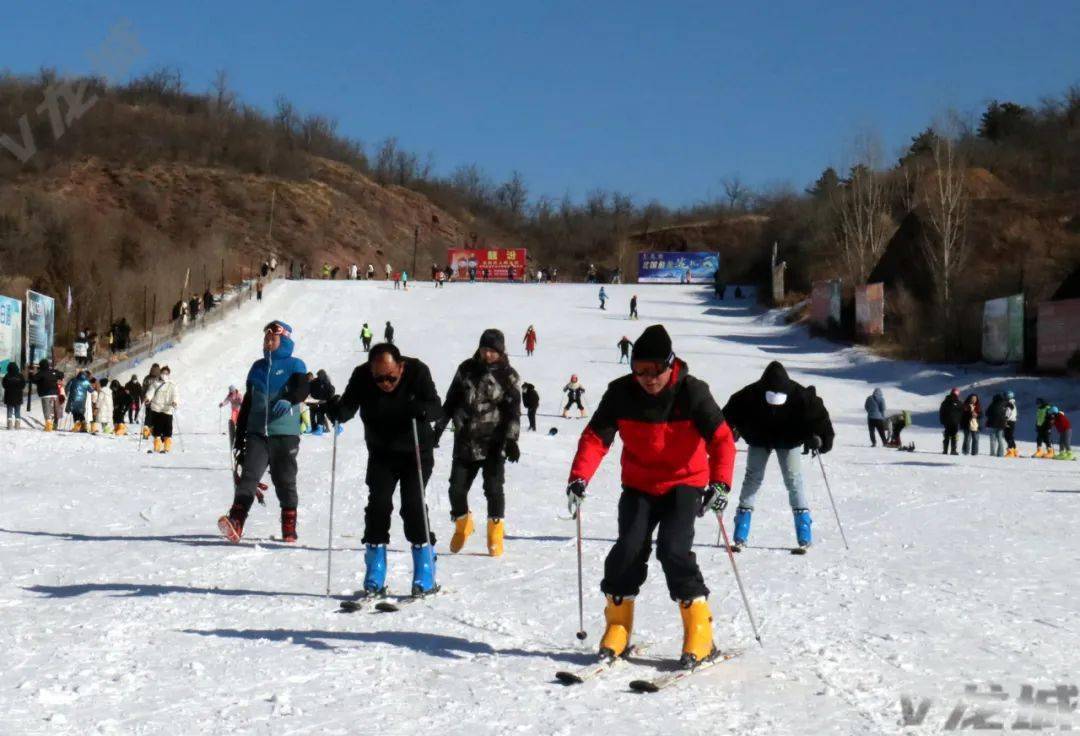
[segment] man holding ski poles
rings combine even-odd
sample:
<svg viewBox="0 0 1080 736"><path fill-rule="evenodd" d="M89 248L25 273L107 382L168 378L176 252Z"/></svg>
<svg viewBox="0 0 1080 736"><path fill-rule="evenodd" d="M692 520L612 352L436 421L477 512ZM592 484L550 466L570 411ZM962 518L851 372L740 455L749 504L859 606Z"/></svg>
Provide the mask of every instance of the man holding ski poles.
<svg viewBox="0 0 1080 736"><path fill-rule="evenodd" d="M412 595L417 597L437 591L434 547L435 537L431 534L423 488L432 475L434 438L431 423L441 418L441 404L428 367L418 359L403 356L395 345L384 343L372 347L367 362L354 369L343 396L331 398L325 411L334 423L345 423L359 411L364 426L368 457L366 480L369 490L364 532L365 558L364 596L386 596L387 546L389 542L394 489L400 485L401 510L405 536L412 546L413 574Z"/></svg>
<svg viewBox="0 0 1080 736"><path fill-rule="evenodd" d="M672 600L678 603L684 628L681 665L690 669L714 656L711 613L706 599L709 593L692 549L695 519L709 509L719 514L726 505L734 466L735 450L733 436L707 385L689 374L686 363L674 357L670 336L660 324L648 327L634 344L630 374L610 383L580 440L570 473L567 494L571 514L576 516L585 497L586 487L618 433L622 440L622 489L618 509L618 539L606 559L601 589L608 598L605 609L606 629L600 644L600 658L613 659L622 655L630 644L635 597L645 580L653 533L657 529L657 556L662 566Z"/></svg>

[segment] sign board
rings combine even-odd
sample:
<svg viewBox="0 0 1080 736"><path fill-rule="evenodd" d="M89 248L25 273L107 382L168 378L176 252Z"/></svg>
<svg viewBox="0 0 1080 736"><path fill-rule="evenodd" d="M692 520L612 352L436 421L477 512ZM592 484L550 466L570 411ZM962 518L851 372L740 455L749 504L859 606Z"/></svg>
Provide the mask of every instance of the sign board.
<svg viewBox="0 0 1080 736"><path fill-rule="evenodd" d="M983 360L992 363L1021 362L1023 358L1023 335L1024 301L1023 294L991 300L984 303L982 349Z"/></svg>
<svg viewBox="0 0 1080 736"><path fill-rule="evenodd" d="M713 283L716 273L720 267L720 257L718 252L639 252L638 283L669 283L676 284L699 283Z"/></svg>
<svg viewBox="0 0 1080 736"><path fill-rule="evenodd" d="M1066 300L1042 303L1038 307L1037 344L1037 367L1042 370L1064 370L1069 360L1080 348L1080 299Z"/></svg>
<svg viewBox="0 0 1080 736"><path fill-rule="evenodd" d="M884 283L875 283L857 287L855 293L855 307L856 329L859 336L864 338L884 335Z"/></svg>
<svg viewBox="0 0 1080 736"><path fill-rule="evenodd" d="M470 249L450 248L448 252L448 262L457 280L469 280L471 270L476 280L508 280L511 268L514 268L514 280L522 281L525 273L527 254L527 249L522 248Z"/></svg>
<svg viewBox="0 0 1080 736"><path fill-rule="evenodd" d="M811 323L822 329L829 329L831 325L839 325L841 320L841 309L842 305L840 280L814 282L812 287L811 306Z"/></svg>
<svg viewBox="0 0 1080 736"><path fill-rule="evenodd" d="M22 304L19 300L4 296L0 296L0 376L6 374L8 364L13 362L21 368L25 367L22 363Z"/></svg>
<svg viewBox="0 0 1080 736"><path fill-rule="evenodd" d="M54 358L53 354L55 335L55 300L51 297L31 291L27 291L26 300L27 315L26 352L28 363L37 363L44 358L51 362Z"/></svg>

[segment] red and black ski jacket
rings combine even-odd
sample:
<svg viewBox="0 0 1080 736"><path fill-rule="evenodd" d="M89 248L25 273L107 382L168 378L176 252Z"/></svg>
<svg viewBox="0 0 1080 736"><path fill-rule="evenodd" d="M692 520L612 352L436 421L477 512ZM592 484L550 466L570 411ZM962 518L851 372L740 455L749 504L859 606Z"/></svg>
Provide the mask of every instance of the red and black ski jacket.
<svg viewBox="0 0 1080 736"><path fill-rule="evenodd" d="M733 436L706 383L690 376L685 362L676 359L669 385L657 396L648 395L630 374L610 383L580 440L569 478L590 481L618 433L622 441L622 482L624 486L652 495L664 495L676 486L706 487L710 482L721 482L731 486L735 454Z"/></svg>

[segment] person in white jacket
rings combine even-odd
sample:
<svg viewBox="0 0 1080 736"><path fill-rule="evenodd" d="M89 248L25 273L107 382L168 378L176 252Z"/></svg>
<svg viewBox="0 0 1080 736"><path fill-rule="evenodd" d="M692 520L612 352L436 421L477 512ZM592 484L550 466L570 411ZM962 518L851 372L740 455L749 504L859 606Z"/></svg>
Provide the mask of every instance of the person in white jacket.
<svg viewBox="0 0 1080 736"><path fill-rule="evenodd" d="M114 430L113 422L114 406L112 393L106 379L100 379L95 383L93 397L94 424L92 426L92 431L99 431L105 434L112 434Z"/></svg>
<svg viewBox="0 0 1080 736"><path fill-rule="evenodd" d="M150 401L150 408L153 412L153 423L152 432L154 439L154 452L170 453L172 447L173 425L173 415L179 401L177 386L171 381L171 372L168 366L162 366L160 373L160 382L156 388Z"/></svg>

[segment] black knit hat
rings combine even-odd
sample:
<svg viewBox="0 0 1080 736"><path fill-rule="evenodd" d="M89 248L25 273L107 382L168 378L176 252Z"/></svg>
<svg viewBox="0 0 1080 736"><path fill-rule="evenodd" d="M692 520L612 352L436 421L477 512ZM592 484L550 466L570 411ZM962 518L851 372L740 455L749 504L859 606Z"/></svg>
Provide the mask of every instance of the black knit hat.
<svg viewBox="0 0 1080 736"><path fill-rule="evenodd" d="M500 355L505 355L505 339L503 334L500 330L493 328L488 328L482 333L479 344L479 348L486 348L497 351Z"/></svg>
<svg viewBox="0 0 1080 736"><path fill-rule="evenodd" d="M668 363L673 357L671 339L665 328L661 325L652 325L645 329L633 346L632 355L632 361L645 361L661 363Z"/></svg>

